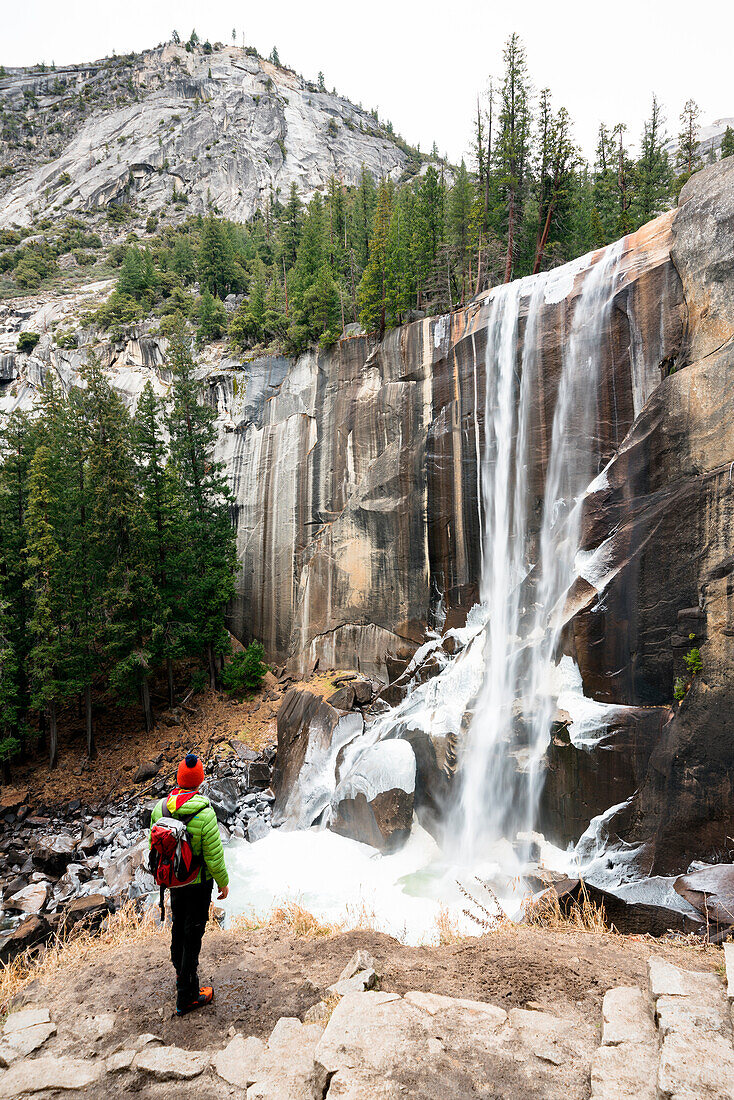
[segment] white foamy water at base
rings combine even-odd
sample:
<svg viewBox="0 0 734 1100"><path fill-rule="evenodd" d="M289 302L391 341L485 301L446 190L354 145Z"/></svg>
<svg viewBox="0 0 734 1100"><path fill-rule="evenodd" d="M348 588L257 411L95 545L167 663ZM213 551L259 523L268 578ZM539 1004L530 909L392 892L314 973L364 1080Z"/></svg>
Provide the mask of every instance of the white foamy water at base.
<svg viewBox="0 0 734 1100"><path fill-rule="evenodd" d="M528 892L520 880L521 868L511 847L503 841L489 858L471 869L449 864L433 838L415 821L409 840L399 852L383 856L373 848L324 829L293 830L277 829L258 842L234 841L227 847L227 862L230 875L230 896L223 904L228 917L244 914L266 918L276 906L294 901L323 922L344 924L346 929L363 925L388 934L407 944L438 942L438 921L448 917L452 930L463 935L481 935L482 928L463 912L469 907L479 916L481 912L461 891L459 882L489 910L517 919ZM565 870L570 864L571 856L544 844L541 855L546 866ZM491 879L495 897L488 895L477 879Z"/></svg>

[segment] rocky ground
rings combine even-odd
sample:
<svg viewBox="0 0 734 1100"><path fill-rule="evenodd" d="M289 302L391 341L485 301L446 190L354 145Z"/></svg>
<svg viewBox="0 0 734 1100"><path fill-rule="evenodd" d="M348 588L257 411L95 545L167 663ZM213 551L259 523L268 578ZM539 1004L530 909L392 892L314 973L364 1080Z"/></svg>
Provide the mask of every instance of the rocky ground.
<svg viewBox="0 0 734 1100"><path fill-rule="evenodd" d="M158 725L149 735L139 727L140 712L106 711L100 706L97 716L97 758L88 762L82 722L73 714L65 714L61 730L59 767L52 773L39 756L14 769L14 784L0 788L0 959L7 959L25 948L35 946L82 918L101 921L112 908L150 893L152 881L145 869L147 850L146 827L153 804L174 786L177 763L192 748L200 753L206 764L208 793L218 815L223 841L232 837L254 841L269 832L274 796L271 789L276 737L276 715L284 693L294 684L291 676L281 669L267 675L262 690L244 702L207 692L158 715ZM300 684L317 696L333 694L338 673L315 674Z"/></svg>
<svg viewBox="0 0 734 1100"><path fill-rule="evenodd" d="M732 1100L734 1059L721 949L654 944L650 940L508 927L482 938L436 947L404 947L385 935L361 931L315 939L298 938L276 927L236 932L209 931L203 946L201 976L218 991L213 1007L180 1020L173 1015L174 991L166 936L156 932L146 940L104 951L90 950L87 960L33 981L15 1001L0 1044L0 1094L9 1099L29 1095L83 1095L90 1100L133 1093L149 1097L182 1096L288 1100L347 1097L353 1100L411 1097L440 1100L450 1097L622 1100L626 1097ZM734 994L734 957L729 954L729 1000Z"/></svg>

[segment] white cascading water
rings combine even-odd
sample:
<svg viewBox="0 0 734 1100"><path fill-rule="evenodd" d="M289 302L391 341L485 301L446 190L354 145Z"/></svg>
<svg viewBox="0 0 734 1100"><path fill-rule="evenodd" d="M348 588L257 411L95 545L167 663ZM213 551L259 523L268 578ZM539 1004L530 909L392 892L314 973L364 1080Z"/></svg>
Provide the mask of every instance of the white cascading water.
<svg viewBox="0 0 734 1100"><path fill-rule="evenodd" d="M603 712L618 709L584 698L578 671L569 657L558 660L566 597L576 577L584 492L599 471L600 456L596 432L600 355L619 278L622 241L601 252L554 271L495 288L490 300L486 360L485 438L481 450L481 603L470 612L465 628L452 630L460 652L449 659L437 635L417 651L415 665L431 651L442 668L438 675L414 687L400 704L340 741L338 773L349 778L377 743L413 730L457 737L460 743L459 794L445 830L443 849L417 824L403 850L388 856L325 829L339 797L336 753L327 753L301 777L300 816L255 844L236 842L231 847L232 891L228 909L266 911L276 901L294 898L321 918L351 921L362 911L375 925L406 941L419 942L431 934L438 916L448 910L465 933L477 930L464 916L466 902L457 883L490 878L502 906L511 916L519 911L526 890L520 880L529 856L525 838L535 823L542 780L542 762L557 705L571 714L570 740L578 746L591 744L604 724ZM540 383L550 372L541 368L544 340L539 328L544 307L567 298L581 269L586 272L563 339L557 394L540 486L531 484L539 402L547 400ZM574 856L543 844L540 857L546 866L570 869ZM304 828L318 815L322 828ZM466 714L473 716L464 734Z"/></svg>
<svg viewBox="0 0 734 1100"><path fill-rule="evenodd" d="M545 299L546 275L504 286L492 301L486 355L485 439L482 465L483 543L481 597L488 619L485 635L485 671L463 753L460 796L455 824L462 864L486 857L497 842L528 834L535 822L540 788L540 764L548 742L556 702L551 682L563 624L566 597L575 578L584 491L599 469L596 426L601 342L608 324L623 241L605 249L585 279L574 310L570 333L563 343L562 364L550 438L541 517L536 538L530 524L531 490L527 476L532 463L529 428L532 405L538 398L539 316ZM518 326L521 300L529 296L522 355L518 356Z"/></svg>

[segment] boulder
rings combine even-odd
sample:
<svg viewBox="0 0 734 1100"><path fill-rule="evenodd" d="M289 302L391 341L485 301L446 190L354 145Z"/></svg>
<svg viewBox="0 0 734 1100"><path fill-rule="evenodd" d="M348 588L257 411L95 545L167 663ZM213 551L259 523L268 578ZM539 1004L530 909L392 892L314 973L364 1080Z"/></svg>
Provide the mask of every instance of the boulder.
<svg viewBox="0 0 734 1100"><path fill-rule="evenodd" d="M339 784L332 802L334 811L330 826L333 831L371 845L383 851L394 851L402 845L409 835L412 823L416 768L414 752L406 740L392 739L375 744L362 751Z"/></svg>
<svg viewBox="0 0 734 1100"><path fill-rule="evenodd" d="M335 785L340 751L362 732L364 724L361 714L354 712L340 715L334 708L309 691L292 688L285 695L277 716L278 743L277 762L273 779L275 798L273 820L274 824L287 819L293 826L308 827L328 808Z"/></svg>
<svg viewBox="0 0 734 1100"><path fill-rule="evenodd" d="M734 864L729 863L701 867L677 878L674 883L674 889L700 913L711 933L719 933L734 925Z"/></svg>
<svg viewBox="0 0 734 1100"><path fill-rule="evenodd" d="M10 1013L6 1020L2 1030L2 1039L22 1057L26 1056L40 1048L57 1031L56 1026L52 1022L47 1008L37 1007L22 1009Z"/></svg>
<svg viewBox="0 0 734 1100"><path fill-rule="evenodd" d="M536 899L536 904L542 906L545 899L556 895L562 912L567 915L586 898L592 903L603 910L606 922L622 934L661 936L670 931L697 932L702 931L702 923L693 916L686 915L678 910L663 906L626 900L587 882L566 878L555 882Z"/></svg>
<svg viewBox="0 0 734 1100"><path fill-rule="evenodd" d="M322 1065L315 1060L314 1054L324 1029L318 1024L303 1024L298 1018L280 1018L271 1034L266 1049L261 1052L257 1067L257 1080L247 1089L247 1100L323 1100L328 1076Z"/></svg>
<svg viewBox="0 0 734 1100"><path fill-rule="evenodd" d="M347 683L340 687L328 697L327 702L328 704L338 710L347 711L352 710L355 704L355 690L351 683Z"/></svg>
<svg viewBox="0 0 734 1100"><path fill-rule="evenodd" d="M258 1068L266 1048L265 1042L255 1037L244 1038L240 1035L236 1035L225 1048L214 1055L213 1066L217 1074L230 1084L244 1090L256 1082L258 1075Z"/></svg>
<svg viewBox="0 0 734 1100"><path fill-rule="evenodd" d="M34 865L51 876L60 877L73 858L76 846L74 840L66 834L58 834L54 836L45 836L39 839L32 854Z"/></svg>
<svg viewBox="0 0 734 1100"><path fill-rule="evenodd" d="M19 1097L42 1092L84 1090L97 1081L104 1071L104 1064L89 1061L49 1055L43 1055L37 1058L16 1063L7 1070L2 1078L2 1093L4 1100L15 1100Z"/></svg>
<svg viewBox="0 0 734 1100"><path fill-rule="evenodd" d="M79 923L83 923L89 927L98 927L110 912L110 904L108 899L102 895L97 893L73 899L66 908L64 912L64 923L66 927L70 928Z"/></svg>
<svg viewBox="0 0 734 1100"><path fill-rule="evenodd" d="M37 915L31 915L19 924L13 931L0 941L0 961L7 963L13 958L24 951L41 945L54 935L50 924L44 917Z"/></svg>
<svg viewBox="0 0 734 1100"><path fill-rule="evenodd" d="M48 896L48 888L46 882L37 882L28 885L6 900L5 904L6 908L28 914L38 914L45 904Z"/></svg>
<svg viewBox="0 0 734 1100"><path fill-rule="evenodd" d="M141 783L156 778L160 771L162 764L158 761L146 761L141 764L136 771L132 781L135 783Z"/></svg>
<svg viewBox="0 0 734 1100"><path fill-rule="evenodd" d="M237 780L231 777L208 782L206 792L216 814L218 821L225 822L236 814L240 796L239 784Z"/></svg>
<svg viewBox="0 0 734 1100"><path fill-rule="evenodd" d="M200 1075L211 1061L208 1053L190 1051L174 1046L146 1046L135 1058L133 1064L135 1068L159 1081L183 1081L190 1080Z"/></svg>

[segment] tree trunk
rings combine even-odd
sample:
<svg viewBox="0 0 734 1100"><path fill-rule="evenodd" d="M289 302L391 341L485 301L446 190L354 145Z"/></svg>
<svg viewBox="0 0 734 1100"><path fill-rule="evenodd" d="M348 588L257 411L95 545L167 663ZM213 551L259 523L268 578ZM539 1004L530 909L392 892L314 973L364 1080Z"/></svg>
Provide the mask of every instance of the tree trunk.
<svg viewBox="0 0 734 1100"><path fill-rule="evenodd" d="M552 200L548 208L547 215L541 235L538 240L532 274L536 274L539 272L548 238L554 209L554 204Z"/></svg>
<svg viewBox="0 0 734 1100"><path fill-rule="evenodd" d="M173 708L175 705L174 675L173 672L173 663L171 657L167 657L166 661L167 671L168 695L169 708Z"/></svg>
<svg viewBox="0 0 734 1100"><path fill-rule="evenodd" d="M510 194L510 200L508 222L508 241L506 263L504 283L511 281L514 249L514 231L515 209L515 194L513 189Z"/></svg>
<svg viewBox="0 0 734 1100"><path fill-rule="evenodd" d="M146 729L147 734L151 732L153 728L153 716L150 695L149 684L147 675L143 675L141 679L141 701L143 710Z"/></svg>
<svg viewBox="0 0 734 1100"><path fill-rule="evenodd" d="M2 770L3 768L3 782L6 786L11 784L11 766L10 757L3 758Z"/></svg>
<svg viewBox="0 0 734 1100"><path fill-rule="evenodd" d="M86 726L87 756L91 760L96 758L96 748L94 738L92 696L92 688L90 683L85 686L84 695L85 704Z"/></svg>
<svg viewBox="0 0 734 1100"><path fill-rule="evenodd" d="M217 683L216 682L216 667L214 659L214 655L212 647L210 643L207 647L207 656L209 673L210 687L212 691L216 690Z"/></svg>
<svg viewBox="0 0 734 1100"><path fill-rule="evenodd" d="M56 703L54 699L49 705L48 711L49 727L49 766L51 770L55 769L58 764L58 739L57 720Z"/></svg>

